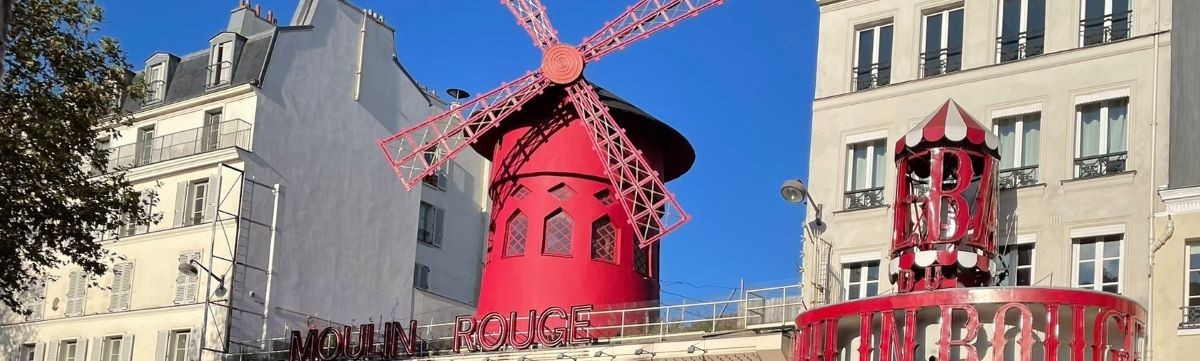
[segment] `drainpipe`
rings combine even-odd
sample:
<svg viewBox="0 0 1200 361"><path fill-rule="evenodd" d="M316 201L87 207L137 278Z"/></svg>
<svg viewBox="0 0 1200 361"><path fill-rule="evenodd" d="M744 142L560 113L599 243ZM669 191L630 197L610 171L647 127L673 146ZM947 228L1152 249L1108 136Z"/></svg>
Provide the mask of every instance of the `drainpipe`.
<svg viewBox="0 0 1200 361"><path fill-rule="evenodd" d="M1147 316L1146 361L1151 361L1153 357L1154 316L1154 275L1153 271L1154 261L1154 252L1161 248L1170 237L1173 232L1173 221L1168 219L1167 228L1160 239L1156 240L1153 226L1157 192L1156 168L1157 156L1157 129L1159 122L1158 108L1159 100L1159 90L1161 19L1161 1L1155 0L1154 46L1152 92L1152 108L1150 170L1150 184L1151 192L1148 196L1148 239L1152 241L1150 251L1148 255L1148 282L1149 286L1147 310Z"/></svg>
<svg viewBox="0 0 1200 361"><path fill-rule="evenodd" d="M266 351L267 342L269 319L272 285L274 274L274 268L275 250L277 234L277 222L281 187L279 183L275 183L272 188L272 192L274 196L270 231L268 261L266 277L266 284L264 293L263 312L263 325L261 339L262 349Z"/></svg>

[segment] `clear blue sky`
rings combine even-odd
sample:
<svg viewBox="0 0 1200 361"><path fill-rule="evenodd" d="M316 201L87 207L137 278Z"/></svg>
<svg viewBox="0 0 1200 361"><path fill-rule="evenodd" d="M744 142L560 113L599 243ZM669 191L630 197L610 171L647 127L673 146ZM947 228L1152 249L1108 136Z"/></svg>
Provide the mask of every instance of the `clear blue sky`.
<svg viewBox="0 0 1200 361"><path fill-rule="evenodd" d="M588 66L584 75L679 129L696 148L697 161L690 173L668 185L694 219L665 240L661 250L664 299L725 297L744 278L749 285L779 285L796 280L803 210L781 200L777 189L785 178L806 178L818 15L815 0L731 0ZM422 1L354 0L353 4L377 11L395 28L398 58L419 82L435 89L462 88L475 93L483 92L538 66L541 56L507 9L496 0ZM209 39L225 27L236 0L170 1L148 7L144 1L99 1L108 10L102 32L119 40L137 70L155 50L185 54L205 48ZM636 0L542 0L563 42L574 43L591 34ZM256 1L276 13L281 25L289 22L298 0Z"/></svg>

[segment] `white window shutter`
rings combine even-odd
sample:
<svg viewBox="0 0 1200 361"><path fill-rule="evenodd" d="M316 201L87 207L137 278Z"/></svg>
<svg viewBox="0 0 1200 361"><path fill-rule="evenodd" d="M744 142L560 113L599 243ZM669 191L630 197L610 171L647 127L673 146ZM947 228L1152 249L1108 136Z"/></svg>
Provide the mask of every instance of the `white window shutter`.
<svg viewBox="0 0 1200 361"><path fill-rule="evenodd" d="M133 262L126 262L114 266L114 276L110 291L110 311L120 311L129 309L131 285L133 274Z"/></svg>
<svg viewBox="0 0 1200 361"><path fill-rule="evenodd" d="M207 193L205 197L205 203L203 213L203 218L204 222L210 222L214 219L218 202L218 198L220 195L219 189L221 188L219 175L213 175L208 178L208 182Z"/></svg>
<svg viewBox="0 0 1200 361"><path fill-rule="evenodd" d="M173 216L173 227L176 228L186 225L185 218L187 205L188 191L190 187L188 181L184 181L178 183Z"/></svg>
<svg viewBox="0 0 1200 361"><path fill-rule="evenodd" d="M101 355L103 351L104 337L98 336L93 338L92 345L91 357L90 361L104 361ZM83 360L78 358L75 360Z"/></svg>
<svg viewBox="0 0 1200 361"><path fill-rule="evenodd" d="M174 299L174 304L183 304L195 302L199 274L193 275L189 275L177 270ZM186 251L179 254L178 260L178 264L184 264L189 263L194 260L198 261L200 257L200 250Z"/></svg>
<svg viewBox="0 0 1200 361"><path fill-rule="evenodd" d="M77 343L75 351L75 360L80 361L85 360L86 355L87 351L87 344L88 340L85 338L77 338L76 341Z"/></svg>
<svg viewBox="0 0 1200 361"><path fill-rule="evenodd" d="M34 347L34 361L43 361L47 343L37 343Z"/></svg>
<svg viewBox="0 0 1200 361"><path fill-rule="evenodd" d="M433 243L434 245L441 246L442 242L443 234L443 230L444 210L440 208L435 207L435 212Z"/></svg>
<svg viewBox="0 0 1200 361"><path fill-rule="evenodd" d="M184 303L193 303L197 301L197 297L199 278L201 270L198 269L197 274L191 275L185 275L187 279L184 288ZM187 262L195 261L199 264L200 256L200 250L189 252L186 254Z"/></svg>
<svg viewBox="0 0 1200 361"><path fill-rule="evenodd" d="M74 271L69 274L68 281L67 304L66 314L69 316L82 315L84 308L84 301L86 297L87 282L87 278L82 271Z"/></svg>
<svg viewBox="0 0 1200 361"><path fill-rule="evenodd" d="M55 341L51 342L47 342L45 352L46 356L45 361L57 361L57 357L58 351L61 341Z"/></svg>
<svg viewBox="0 0 1200 361"><path fill-rule="evenodd" d="M166 361L166 356L169 351L168 349L169 343L170 331L162 330L164 331L158 331L157 338L157 342L155 348L154 361Z"/></svg>
<svg viewBox="0 0 1200 361"><path fill-rule="evenodd" d="M130 333L123 334L121 339L121 343L118 360L121 361L131 361L132 349L133 344L134 340L134 335Z"/></svg>
<svg viewBox="0 0 1200 361"><path fill-rule="evenodd" d="M28 291L28 293L24 307L31 312L27 319L32 321L41 320L43 315L45 292L43 281L38 280Z"/></svg>
<svg viewBox="0 0 1200 361"><path fill-rule="evenodd" d="M188 336L187 355L188 361L198 361L200 353L199 346L199 342L201 335L198 328L192 328Z"/></svg>

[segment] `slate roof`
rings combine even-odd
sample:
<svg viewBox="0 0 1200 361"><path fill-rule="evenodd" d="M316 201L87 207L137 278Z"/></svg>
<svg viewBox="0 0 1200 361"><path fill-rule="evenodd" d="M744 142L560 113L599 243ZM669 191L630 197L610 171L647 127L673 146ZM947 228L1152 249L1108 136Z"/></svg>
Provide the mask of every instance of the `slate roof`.
<svg viewBox="0 0 1200 361"><path fill-rule="evenodd" d="M167 91L163 101L150 104L142 104L127 98L124 102L124 108L131 112L137 112L154 108L203 95L207 93L252 82L261 83L276 34L274 30L253 35L247 38L237 59L234 59L234 72L230 84L210 89L205 85L208 75L209 49L187 55L179 61L167 80ZM135 81L142 81L145 70L134 75Z"/></svg>

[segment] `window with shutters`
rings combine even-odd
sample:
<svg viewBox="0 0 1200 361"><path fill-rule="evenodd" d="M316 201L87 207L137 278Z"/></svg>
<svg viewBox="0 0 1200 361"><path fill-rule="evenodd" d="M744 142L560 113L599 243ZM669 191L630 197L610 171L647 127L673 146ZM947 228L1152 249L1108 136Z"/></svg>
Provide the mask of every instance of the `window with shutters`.
<svg viewBox="0 0 1200 361"><path fill-rule="evenodd" d="M37 357L37 344L30 343L21 345L19 353L19 361L41 361L36 359Z"/></svg>
<svg viewBox="0 0 1200 361"><path fill-rule="evenodd" d="M571 243L573 222L570 216L564 211L559 210L546 219L544 226L543 253L547 255L570 256L571 252Z"/></svg>
<svg viewBox="0 0 1200 361"><path fill-rule="evenodd" d="M122 344L124 341L122 336L110 336L103 338L102 343L101 352L97 359L100 361L122 361L120 357L121 355Z"/></svg>
<svg viewBox="0 0 1200 361"><path fill-rule="evenodd" d="M193 225L202 223L205 219L205 209L210 186L207 179L192 181L188 190L185 214L186 218L185 225Z"/></svg>
<svg viewBox="0 0 1200 361"><path fill-rule="evenodd" d="M204 123L201 129L201 141L199 153L218 149L220 144L220 126L223 115L223 109L219 108L205 113Z"/></svg>
<svg viewBox="0 0 1200 361"><path fill-rule="evenodd" d="M233 66L232 60L233 52L233 41L226 41L212 46L210 57L210 63L208 67L209 78L208 87L216 87L230 84Z"/></svg>
<svg viewBox="0 0 1200 361"><path fill-rule="evenodd" d="M77 340L71 339L73 340L64 340L59 343L57 361L85 361L77 358L77 355L80 350Z"/></svg>
<svg viewBox="0 0 1200 361"><path fill-rule="evenodd" d="M611 221L607 216L603 216L592 224L591 245L591 255L593 260L598 260L612 263L616 263L616 230Z"/></svg>
<svg viewBox="0 0 1200 361"><path fill-rule="evenodd" d="M431 204L425 202L421 202L419 208L418 231L417 237L418 241L424 244L435 247L440 247L442 243L444 214L444 210Z"/></svg>
<svg viewBox="0 0 1200 361"><path fill-rule="evenodd" d="M43 283L40 281L35 281L26 292L23 304L23 307L30 312L26 317L26 321L34 321L41 320L43 316L43 311L45 295L45 289Z"/></svg>
<svg viewBox="0 0 1200 361"><path fill-rule="evenodd" d="M430 269L428 266L418 263L415 264L413 287L418 289L425 290L429 288L429 279Z"/></svg>
<svg viewBox="0 0 1200 361"><path fill-rule="evenodd" d="M195 303L196 297L198 291L199 273L190 274L180 271L175 266L177 272L174 299L173 303L178 304ZM178 258L178 264L185 264L194 261L199 261L201 252L198 250L181 253Z"/></svg>
<svg viewBox="0 0 1200 361"><path fill-rule="evenodd" d="M77 316L83 314L84 310L84 302L86 298L86 292L88 287L87 282L88 277L84 272L76 270L70 273L68 279L68 289L66 297L67 299L66 316Z"/></svg>
<svg viewBox="0 0 1200 361"><path fill-rule="evenodd" d="M170 332L167 348L167 359L164 361L188 361L188 357L189 343L192 337L191 330L176 330Z"/></svg>
<svg viewBox="0 0 1200 361"><path fill-rule="evenodd" d="M146 70L146 91L144 103L149 104L156 103L162 101L165 97L166 63L159 63L151 66Z"/></svg>
<svg viewBox="0 0 1200 361"><path fill-rule="evenodd" d="M134 164L139 166L149 164L156 161L161 157L156 156L155 147L155 135L156 133L154 124L138 128L136 143L136 151L134 157Z"/></svg>
<svg viewBox="0 0 1200 361"><path fill-rule="evenodd" d="M110 288L110 311L120 311L127 310L129 307L133 275L133 262L126 262L118 264L113 267L113 279Z"/></svg>
<svg viewBox="0 0 1200 361"><path fill-rule="evenodd" d="M518 211L508 220L506 228L506 237L504 253L504 257L516 256L520 256L524 254L527 237L528 223L528 218L523 214Z"/></svg>

